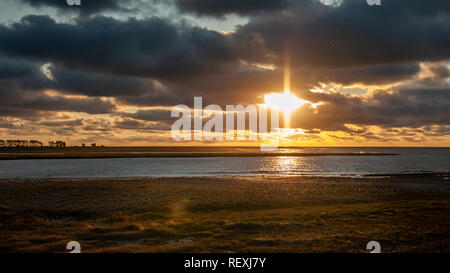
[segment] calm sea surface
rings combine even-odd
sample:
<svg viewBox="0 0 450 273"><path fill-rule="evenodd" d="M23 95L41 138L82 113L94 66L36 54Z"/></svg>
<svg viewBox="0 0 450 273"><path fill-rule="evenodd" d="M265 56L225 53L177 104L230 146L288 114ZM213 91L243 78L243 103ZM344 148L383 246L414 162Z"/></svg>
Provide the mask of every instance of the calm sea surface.
<svg viewBox="0 0 450 273"><path fill-rule="evenodd" d="M386 156L329 156L307 157L274 156L260 157L217 157L135 158L73 159L39 159L17 160L0 160L0 178L89 178L96 177L100 178L117 177L168 177L191 176L227 176L250 175L287 175L350 176L368 174L390 174L436 172L450 172L450 148L318 148L314 149L296 150L295 152L357 153L361 152L374 153L395 153L400 155ZM281 150L289 153L289 148Z"/></svg>

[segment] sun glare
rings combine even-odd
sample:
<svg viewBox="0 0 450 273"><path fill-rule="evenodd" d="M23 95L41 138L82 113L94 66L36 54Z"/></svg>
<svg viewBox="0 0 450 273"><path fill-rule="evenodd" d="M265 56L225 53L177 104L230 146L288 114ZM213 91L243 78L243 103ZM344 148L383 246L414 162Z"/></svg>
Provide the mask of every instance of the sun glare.
<svg viewBox="0 0 450 273"><path fill-rule="evenodd" d="M290 89L286 89L283 93L271 93L264 96L265 102L262 106L269 108L276 107L284 114L285 127L288 128L290 125L290 115L294 110L308 102L308 101L303 100L290 93Z"/></svg>
<svg viewBox="0 0 450 273"><path fill-rule="evenodd" d="M291 79L290 74L290 57L289 50L286 50L285 60L284 75L284 93L271 93L264 96L265 102L266 103L261 105L268 108L272 108L277 107L284 115L285 123L285 127L288 128L290 124L290 114L296 109L309 102L301 99L294 95L290 91L290 83Z"/></svg>
<svg viewBox="0 0 450 273"><path fill-rule="evenodd" d="M284 82L284 93L271 93L264 96L265 102L264 106L269 108L276 107L284 114L285 123L285 127L288 128L290 124L290 114L297 108L308 102L297 97L290 92L291 73L290 64L290 52L288 47L285 52Z"/></svg>
<svg viewBox="0 0 450 273"><path fill-rule="evenodd" d="M273 107L275 106L279 108L284 114L285 116L289 116L295 109L301 106L306 103L308 102L306 101L301 99L292 94L291 94L289 90L285 90L285 92L283 93L272 93L264 96L265 102L265 106L269 107Z"/></svg>

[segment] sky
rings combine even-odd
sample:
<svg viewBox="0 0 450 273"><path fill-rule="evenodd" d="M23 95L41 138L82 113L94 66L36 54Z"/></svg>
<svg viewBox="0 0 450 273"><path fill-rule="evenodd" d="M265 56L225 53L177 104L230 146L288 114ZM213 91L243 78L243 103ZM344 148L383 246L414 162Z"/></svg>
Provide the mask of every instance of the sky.
<svg viewBox="0 0 450 273"><path fill-rule="evenodd" d="M193 107L193 96L202 96L204 105L253 104L264 104L264 95L285 90L286 63L289 63L291 94L306 102L291 113L288 133L283 135L281 145L322 146L450 146L450 0L382 0L382 6L369 6L365 0L238 0L81 0L81 6L71 7L63 0L6 0L0 2L0 139L65 140L70 146L94 142L105 145L231 145L235 142L175 142L169 131L175 119L170 116L173 105L183 104Z"/></svg>

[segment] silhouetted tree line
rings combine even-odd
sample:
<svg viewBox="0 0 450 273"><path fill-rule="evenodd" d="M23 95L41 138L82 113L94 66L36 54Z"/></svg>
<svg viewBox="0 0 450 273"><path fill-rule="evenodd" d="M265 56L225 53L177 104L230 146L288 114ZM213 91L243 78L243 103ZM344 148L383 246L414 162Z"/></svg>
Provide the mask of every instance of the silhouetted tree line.
<svg viewBox="0 0 450 273"><path fill-rule="evenodd" d="M0 147L44 147L43 142L35 140L0 140ZM63 141L49 141L48 144L49 147L66 147L66 143Z"/></svg>

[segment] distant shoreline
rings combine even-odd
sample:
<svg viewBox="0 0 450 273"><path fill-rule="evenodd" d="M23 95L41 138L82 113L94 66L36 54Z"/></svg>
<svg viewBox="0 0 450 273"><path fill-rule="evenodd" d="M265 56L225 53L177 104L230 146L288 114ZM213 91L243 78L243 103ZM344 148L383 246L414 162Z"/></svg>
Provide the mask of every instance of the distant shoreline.
<svg viewBox="0 0 450 273"><path fill-rule="evenodd" d="M272 152L261 152L259 147L239 147L209 146L197 147L193 146L171 147L165 147L162 146L158 147L65 147L61 148L47 147L4 147L0 148L0 160L35 159L73 159L96 158L124 158L161 157L264 157L283 156L300 157L323 156L388 156L399 155L398 153L350 151L336 152L325 151L326 148L279 147L279 150ZM317 151L310 151L310 149L320 149Z"/></svg>
<svg viewBox="0 0 450 273"><path fill-rule="evenodd" d="M273 152L269 153L249 152L200 152L160 153L144 152L140 153L126 152L82 152L56 153L58 152L48 153L44 152L38 153L28 153L24 152L22 153L0 153L0 160L40 159L66 159L105 158L132 158L165 157L267 157L280 156L300 157L323 156L394 156L400 154L390 153L291 153Z"/></svg>

